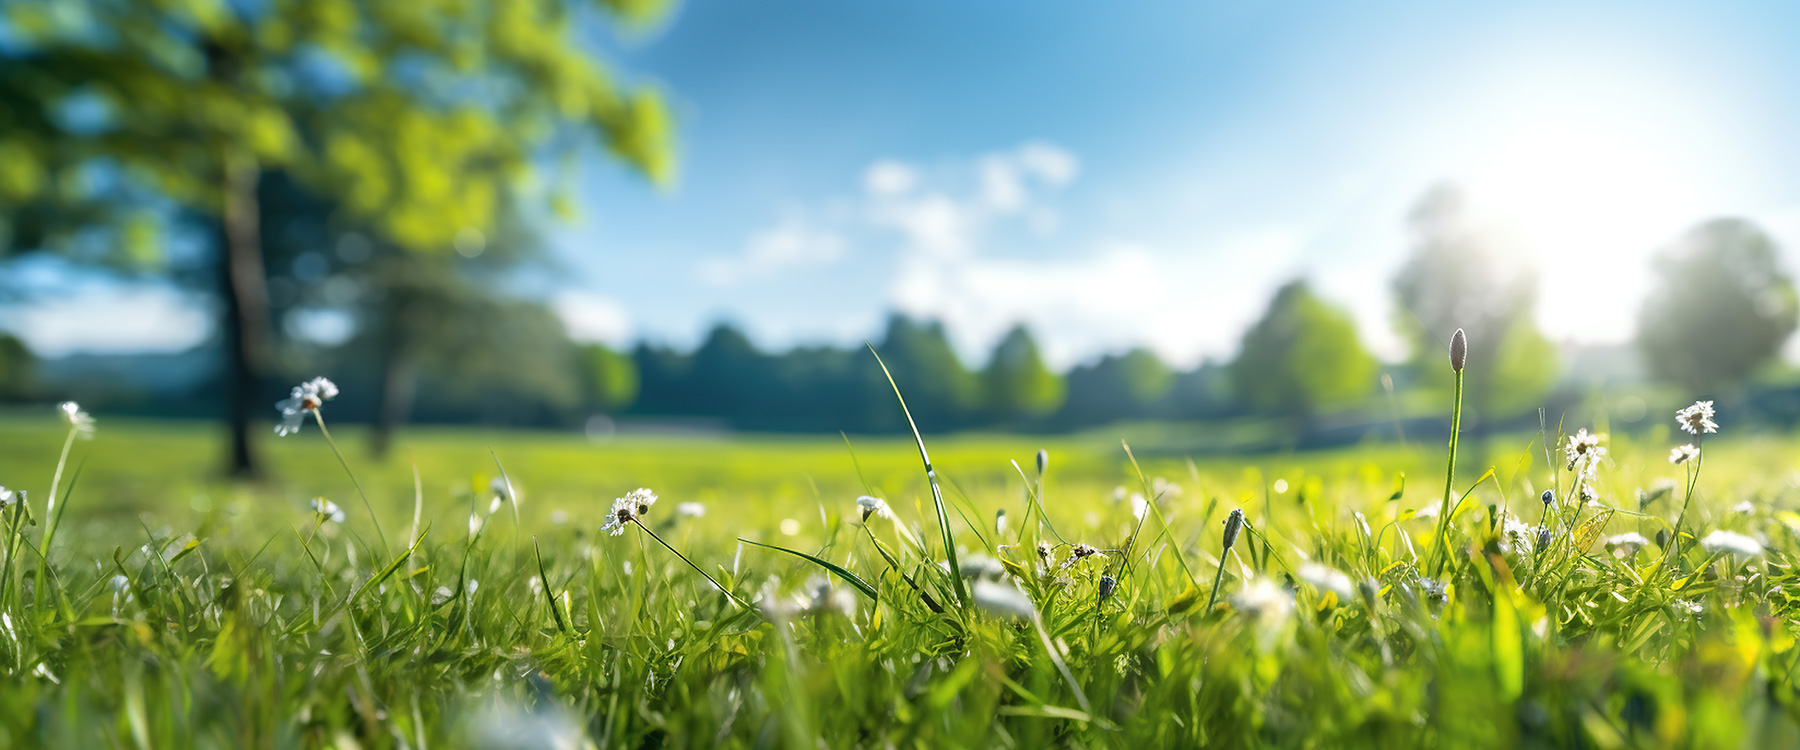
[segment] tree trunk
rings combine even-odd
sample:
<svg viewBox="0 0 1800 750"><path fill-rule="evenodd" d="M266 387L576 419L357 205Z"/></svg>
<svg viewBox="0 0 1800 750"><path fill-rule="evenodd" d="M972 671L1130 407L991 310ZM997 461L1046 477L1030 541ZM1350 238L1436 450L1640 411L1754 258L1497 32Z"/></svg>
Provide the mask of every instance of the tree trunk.
<svg viewBox="0 0 1800 750"><path fill-rule="evenodd" d="M266 361L270 328L267 284L260 239L257 187L260 172L253 159L229 152L222 157L221 179L220 242L222 258L221 285L226 363L226 380L224 393L229 434L228 474L242 478L253 478L263 473L251 432L252 419L257 410Z"/></svg>
<svg viewBox="0 0 1800 750"><path fill-rule="evenodd" d="M405 335L398 335L399 324L391 324L387 345L383 347L382 384L370 448L373 458L384 459L391 447L393 436L399 426L407 422L414 400L417 379L412 349Z"/></svg>

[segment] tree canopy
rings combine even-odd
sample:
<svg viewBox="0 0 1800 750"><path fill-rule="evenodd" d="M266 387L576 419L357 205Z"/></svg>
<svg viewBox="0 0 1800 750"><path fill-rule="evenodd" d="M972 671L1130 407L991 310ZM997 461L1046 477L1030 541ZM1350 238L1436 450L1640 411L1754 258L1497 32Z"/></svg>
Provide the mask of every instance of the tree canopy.
<svg viewBox="0 0 1800 750"><path fill-rule="evenodd" d="M1799 315L1794 281L1779 267L1777 245L1757 226L1741 219L1716 219L1693 228L1658 256L1654 264L1656 286L1640 311L1637 343L1650 373L1699 393L1712 393L1747 376L1754 368L1773 357L1793 332Z"/></svg>
<svg viewBox="0 0 1800 750"><path fill-rule="evenodd" d="M1331 409L1353 406L1372 390L1379 365L1361 344L1352 316L1320 299L1303 280L1295 280L1279 288L1262 318L1244 334L1240 353L1231 370L1236 392L1254 406L1270 413L1309 417Z"/></svg>

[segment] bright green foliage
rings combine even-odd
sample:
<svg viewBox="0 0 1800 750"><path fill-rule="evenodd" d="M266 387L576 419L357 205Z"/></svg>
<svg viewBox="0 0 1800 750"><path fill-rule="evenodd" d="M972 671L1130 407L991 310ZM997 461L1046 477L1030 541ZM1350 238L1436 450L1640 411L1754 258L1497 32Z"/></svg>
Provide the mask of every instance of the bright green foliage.
<svg viewBox="0 0 1800 750"><path fill-rule="evenodd" d="M631 358L602 344L590 344L582 348L581 357L584 368L587 402L593 408L604 413L616 413L630 406L637 398L640 386L639 375L635 364Z"/></svg>
<svg viewBox="0 0 1800 750"><path fill-rule="evenodd" d="M1793 281L1780 267L1777 247L1765 233L1745 220L1720 219L1696 226L1657 259L1655 266L1658 283L1639 315L1638 346L1651 373L1701 393L1712 393L1747 376L1754 368L1772 358L1794 331L1800 310Z"/></svg>
<svg viewBox="0 0 1800 750"><path fill-rule="evenodd" d="M1790 747L1800 736L1800 694L1786 677L1800 664L1792 513L1771 507L1726 514L1731 503L1785 486L1791 441L1708 442L1702 498L1710 525L1768 539L1764 553L1737 559L1692 542L1677 551L1608 549L1606 535L1635 531L1654 540L1681 501L1663 495L1639 511L1634 488L1684 476L1662 460L1663 445L1617 446L1616 467L1598 477L1599 504L1562 503L1544 512L1532 498L1544 466L1505 471L1506 493L1480 483L1448 524L1447 566L1438 582L1419 576L1436 521L1411 515L1439 498L1423 489L1390 501L1395 475L1443 457L1382 447L1257 460L1269 472L1248 474L1239 458L1203 458L1191 479L1142 526L1103 489L1134 481L1117 451L1091 444L1051 444L1057 478L1041 505L1065 535L1109 550L1074 562L1066 545L1039 559L1020 524L998 533L987 522L1000 507L1022 520L1024 495L1006 456L1030 456L1029 443L947 441L933 447L964 569L980 556L996 559L1023 593L1076 685L1066 683L1031 620L925 604L920 591L949 602L939 549L917 546L883 515L863 520L851 498L872 490L911 528L932 523L925 479L909 439L859 442L854 465L838 442L623 441L600 450L574 437L424 434L405 446L425 478L419 538L412 535L412 460L355 468L390 533L383 554L360 504L344 503L345 523L320 522L304 498L352 492L315 428L279 443L275 453L293 480L283 487L206 488L210 432L103 418L97 440L73 444L85 468L45 577L32 575L37 527L12 524L20 505L4 511L0 565L0 736L50 747L492 747L522 731L554 733L570 747L908 747ZM644 523L753 608L737 609L684 561L631 526L619 537L596 533L608 499L640 485L663 495ZM47 419L0 423L6 474L48 477L65 428ZM1243 503L1251 521L1229 552L1221 548L1220 520L1244 498L1262 498L1267 476L1294 480L1305 500ZM489 512L490 446L505 461L520 513ZM801 558L737 543L738 536L803 551L868 583L874 598ZM1164 457L1145 470L1183 478L1181 460ZM709 507L700 519L675 512L687 500ZM1541 513L1552 532L1541 545L1534 526ZM144 486L169 490L144 508ZM1215 608L1205 608L1215 576L1222 581Z"/></svg>
<svg viewBox="0 0 1800 750"><path fill-rule="evenodd" d="M1052 413L1062 405L1067 393L1062 379L1045 366L1036 343L1026 328L1021 325L1012 328L996 346L987 368L981 374L984 398L982 405L1003 423L1043 417Z"/></svg>
<svg viewBox="0 0 1800 750"><path fill-rule="evenodd" d="M1140 419L1156 414L1163 398L1168 395L1175 384L1175 374L1150 349L1136 348L1122 355L1107 355L1092 364L1077 366L1067 376L1069 397L1060 416L1076 424L1097 424L1124 419Z"/></svg>
<svg viewBox="0 0 1800 750"><path fill-rule="evenodd" d="M1355 405L1374 388L1378 364L1359 342L1354 321L1347 312L1330 305L1313 293L1304 281L1296 280L1278 289L1263 317L1245 333L1238 358L1232 366L1233 383L1238 393L1259 409L1274 413L1294 415L1314 415L1333 409Z"/></svg>
<svg viewBox="0 0 1800 750"><path fill-rule="evenodd" d="M48 204L70 214L66 229L85 227L108 198L85 187L86 171L102 165L205 213L219 213L225 173L235 170L283 170L342 205L349 218L412 250L443 251L466 228L490 234L506 195L517 191L548 153L571 153L589 136L661 184L674 176L669 117L655 89L623 86L603 69L580 41L584 20L597 5L570 0L359 2L352 0L279 0L250 4L197 0L163 2L16 0L4 6L5 22L20 48L0 66L0 218ZM654 18L659 2L604 3L638 24ZM47 230L14 239L55 242Z"/></svg>

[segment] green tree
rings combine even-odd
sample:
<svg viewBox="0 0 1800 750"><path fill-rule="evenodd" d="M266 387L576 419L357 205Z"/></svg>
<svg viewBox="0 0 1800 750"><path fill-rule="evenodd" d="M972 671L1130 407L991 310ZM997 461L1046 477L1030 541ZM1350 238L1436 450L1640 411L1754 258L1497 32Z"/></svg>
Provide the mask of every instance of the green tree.
<svg viewBox="0 0 1800 750"><path fill-rule="evenodd" d="M979 399L979 383L958 358L941 322L921 322L897 314L890 317L885 334L877 350L892 375L921 430L938 431L954 429L966 424ZM897 407L879 400L892 393L887 381L873 362L869 361L866 380L873 389L869 402L882 417L874 425L890 428L904 428L904 422Z"/></svg>
<svg viewBox="0 0 1800 750"><path fill-rule="evenodd" d="M1499 418L1540 404L1561 371L1556 349L1535 327L1536 278L1500 241L1470 220L1463 195L1453 187L1437 186L1425 194L1409 216L1413 247L1411 254L1394 281L1400 333L1412 343L1411 364L1417 382L1424 387L1449 391L1451 371L1443 365L1446 348L1453 332L1460 327L1468 334L1468 376L1465 383L1465 424L1475 418Z"/></svg>
<svg viewBox="0 0 1800 750"><path fill-rule="evenodd" d="M35 359L29 348L18 338L9 334L0 334L0 401L24 399L32 392L35 380Z"/></svg>
<svg viewBox="0 0 1800 750"><path fill-rule="evenodd" d="M1795 284L1778 266L1778 248L1755 224L1739 219L1716 219L1693 228L1654 260L1657 285L1639 313L1637 344L1650 371L1659 378L1687 387L1697 394L1709 394L1744 378L1757 366L1773 357L1796 328L1797 309Z"/></svg>
<svg viewBox="0 0 1800 750"><path fill-rule="evenodd" d="M206 216L217 244L232 465L238 474L256 471L249 424L268 407L259 388L268 364L271 332L256 186L269 171L283 171L341 204L347 216L411 252L443 253L471 233L490 234L503 199L520 192L534 166L557 154L571 155L591 139L661 183L673 174L668 117L654 88L620 86L581 42L582 21L596 8L628 23L648 22L662 4L637 0L487 0L431 5L363 0L274 0L264 3L14 0L3 10L13 46L0 72L0 215L8 216L12 243L79 235L33 224L50 215L86 225L109 203L82 186L98 167ZM115 221L124 237L145 236L141 211ZM71 122L70 110L93 113Z"/></svg>
<svg viewBox="0 0 1800 750"><path fill-rule="evenodd" d="M637 399L640 388L639 374L633 359L602 344L590 344L582 348L581 356L586 390L586 400L590 407L604 414L616 414L630 407Z"/></svg>
<svg viewBox="0 0 1800 750"><path fill-rule="evenodd" d="M1139 419L1157 415L1159 407L1175 385L1175 373L1153 352L1140 346L1122 355L1106 355L1094 363L1075 367L1067 376L1067 400L1058 420L1069 426L1103 424L1123 419Z"/></svg>
<svg viewBox="0 0 1800 750"><path fill-rule="evenodd" d="M1361 344L1353 318L1345 311L1323 301L1300 279L1278 288L1262 318L1243 335L1240 354L1232 366L1232 382L1237 393L1260 411L1299 418L1304 422L1328 410L1355 405L1373 389L1379 364Z"/></svg>
<svg viewBox="0 0 1800 750"><path fill-rule="evenodd" d="M1066 399L1064 380L1045 366L1035 341L1025 326L1019 325L1011 329L996 346L988 365L981 374L983 408L990 417L1002 423L1012 423L1041 418L1055 412Z"/></svg>

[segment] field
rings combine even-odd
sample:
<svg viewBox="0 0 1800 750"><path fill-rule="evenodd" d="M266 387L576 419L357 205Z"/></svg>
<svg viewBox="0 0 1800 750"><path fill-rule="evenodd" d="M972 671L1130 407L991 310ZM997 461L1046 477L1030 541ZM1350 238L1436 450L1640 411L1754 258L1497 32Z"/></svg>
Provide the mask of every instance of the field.
<svg viewBox="0 0 1800 750"><path fill-rule="evenodd" d="M1211 457L1194 462L1151 441L1135 442L1142 474L1113 437L926 436L943 495L941 512L912 439L618 437L603 443L541 433L418 430L381 463L365 459L357 430L335 430L349 474L314 425L268 444L274 469L266 482L231 486L212 477L221 451L210 425L102 420L93 440L74 440L55 510L45 504L69 427L45 416L12 412L0 419L0 483L30 496L4 513L6 564L0 584L0 744L65 747L960 747L1123 746L1771 747L1800 743L1794 687L1795 442L1782 436L1716 436L1700 462L1671 466L1667 453L1687 436L1667 429L1606 439L1588 503L1568 500L1573 483L1559 453L1550 467L1536 435L1496 437L1480 455L1465 441L1454 489L1468 498L1440 525L1446 446L1375 444L1327 453ZM617 536L602 530L616 499L644 486L661 498ZM1716 530L1737 531L1766 549L1733 552ZM863 512L859 495L881 496L892 511ZM312 512L314 496L336 504L342 520ZM1675 541L1691 472L1703 466ZM1631 531L1645 537L1639 550L1608 538Z"/></svg>

